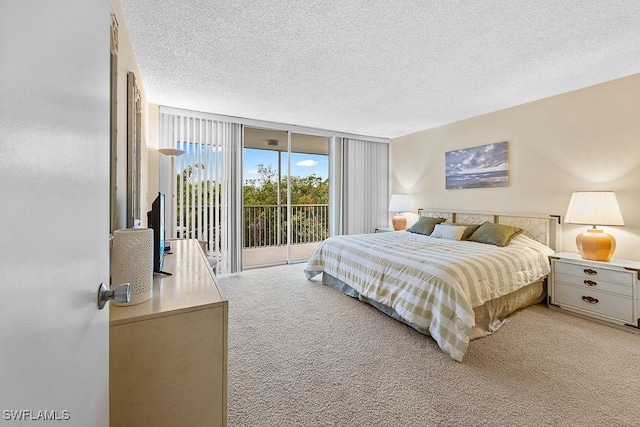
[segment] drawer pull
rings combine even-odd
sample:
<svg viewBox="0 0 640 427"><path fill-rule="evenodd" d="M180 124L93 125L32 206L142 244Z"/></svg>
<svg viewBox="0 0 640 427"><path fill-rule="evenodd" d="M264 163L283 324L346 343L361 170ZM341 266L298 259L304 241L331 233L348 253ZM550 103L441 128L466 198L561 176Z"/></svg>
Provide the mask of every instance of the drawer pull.
<svg viewBox="0 0 640 427"><path fill-rule="evenodd" d="M590 296L582 296L582 300L591 304L596 304L600 301L598 299Z"/></svg>
<svg viewBox="0 0 640 427"><path fill-rule="evenodd" d="M597 285L597 282L587 279L585 281L584 279L584 284L588 286L590 286L592 287Z"/></svg>
<svg viewBox="0 0 640 427"><path fill-rule="evenodd" d="M583 270L585 274L590 275L596 275L598 271L591 269L588 268Z"/></svg>

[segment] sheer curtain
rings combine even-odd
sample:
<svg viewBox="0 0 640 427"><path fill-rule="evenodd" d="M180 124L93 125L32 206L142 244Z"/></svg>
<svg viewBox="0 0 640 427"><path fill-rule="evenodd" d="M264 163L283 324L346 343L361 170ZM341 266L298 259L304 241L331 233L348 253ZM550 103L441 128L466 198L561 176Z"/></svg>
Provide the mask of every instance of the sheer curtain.
<svg viewBox="0 0 640 427"><path fill-rule="evenodd" d="M389 177L389 143L377 142L358 139L343 138L343 177L343 186L342 203L343 207L342 234L349 234L372 233L376 227L388 227Z"/></svg>
<svg viewBox="0 0 640 427"><path fill-rule="evenodd" d="M242 125L208 118L206 114L160 107L160 148L170 148L183 150L185 154L169 157L161 155L160 172L160 190L167 194L167 222L165 226L168 237L189 238L206 241L209 254L218 257L218 272L229 273L240 271L241 265L242 241L241 237L242 211L241 161L242 151Z"/></svg>

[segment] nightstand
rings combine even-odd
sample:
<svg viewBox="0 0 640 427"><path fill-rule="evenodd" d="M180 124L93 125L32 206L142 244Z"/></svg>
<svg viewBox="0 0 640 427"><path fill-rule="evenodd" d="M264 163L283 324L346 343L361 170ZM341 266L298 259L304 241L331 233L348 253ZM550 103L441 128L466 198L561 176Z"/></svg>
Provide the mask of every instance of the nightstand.
<svg viewBox="0 0 640 427"><path fill-rule="evenodd" d="M625 325L640 328L640 302L639 297L640 287L639 282L640 262L616 259L606 262L585 260L579 254L562 252L551 256L551 272L548 293L548 304L569 311L619 325Z"/></svg>
<svg viewBox="0 0 640 427"><path fill-rule="evenodd" d="M377 227L374 232L376 233L389 232L393 232L395 231L394 228L391 228Z"/></svg>

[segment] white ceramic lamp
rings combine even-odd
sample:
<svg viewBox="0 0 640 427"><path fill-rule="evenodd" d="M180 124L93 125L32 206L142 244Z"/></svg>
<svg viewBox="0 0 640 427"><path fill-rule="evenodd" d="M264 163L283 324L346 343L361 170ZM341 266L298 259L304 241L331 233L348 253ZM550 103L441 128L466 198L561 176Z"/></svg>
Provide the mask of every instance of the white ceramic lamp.
<svg viewBox="0 0 640 427"><path fill-rule="evenodd" d="M596 191L590 192L580 191L573 193L565 218L565 223L592 225L592 228L577 236L576 243L581 255L584 259L600 261L609 261L615 250L616 242L613 236L606 234L600 229L596 228L597 225L616 226L624 226L623 218L614 192L606 191Z"/></svg>
<svg viewBox="0 0 640 427"><path fill-rule="evenodd" d="M114 305L132 305L141 303L153 298L153 230L149 228L129 228L114 231L112 249L112 284L131 283L131 297L129 302L123 303L113 302Z"/></svg>
<svg viewBox="0 0 640 427"><path fill-rule="evenodd" d="M395 231L404 230L407 223L407 219L401 213L411 210L411 204L408 195L404 194L393 194L390 201L389 206L389 212L398 212L392 219L392 223Z"/></svg>

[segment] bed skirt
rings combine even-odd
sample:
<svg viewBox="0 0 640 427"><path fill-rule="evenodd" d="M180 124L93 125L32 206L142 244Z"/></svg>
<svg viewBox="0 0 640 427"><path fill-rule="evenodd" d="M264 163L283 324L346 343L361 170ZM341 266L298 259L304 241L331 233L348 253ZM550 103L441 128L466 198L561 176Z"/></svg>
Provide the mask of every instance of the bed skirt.
<svg viewBox="0 0 640 427"><path fill-rule="evenodd" d="M470 340L477 339L494 333L506 322L507 317L518 310L544 301L546 297L546 279L541 279L511 293L487 302L480 306L474 308L475 320L475 326L471 331ZM392 308L363 296L351 287L333 276L323 272L322 283L359 300L369 304L391 317L409 326L423 334L430 335L428 330L419 327L405 320Z"/></svg>

